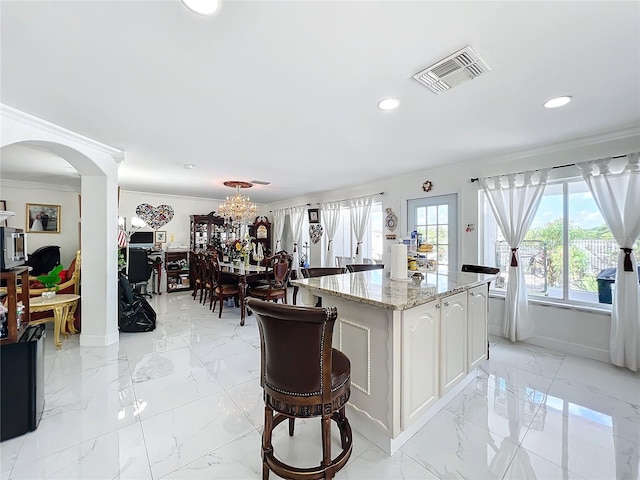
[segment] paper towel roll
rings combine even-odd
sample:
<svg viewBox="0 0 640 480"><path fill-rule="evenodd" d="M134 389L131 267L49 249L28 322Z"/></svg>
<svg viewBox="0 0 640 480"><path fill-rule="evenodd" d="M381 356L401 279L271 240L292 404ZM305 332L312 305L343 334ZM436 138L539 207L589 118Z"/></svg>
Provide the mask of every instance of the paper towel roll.
<svg viewBox="0 0 640 480"><path fill-rule="evenodd" d="M403 244L395 244L391 246L391 262L390 279L401 279L403 280L407 278L407 246Z"/></svg>

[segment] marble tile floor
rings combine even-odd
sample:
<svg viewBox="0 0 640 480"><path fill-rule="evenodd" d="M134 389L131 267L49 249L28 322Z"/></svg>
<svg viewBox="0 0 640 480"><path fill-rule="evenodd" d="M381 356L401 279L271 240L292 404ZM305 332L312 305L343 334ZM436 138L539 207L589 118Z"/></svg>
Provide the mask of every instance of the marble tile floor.
<svg viewBox="0 0 640 480"><path fill-rule="evenodd" d="M263 409L259 382L259 341L255 318L250 315L244 327L239 327L239 309L226 305L221 319L183 292L154 296L151 302L158 314L157 330L147 333L121 333L119 344L103 348L80 348L77 335L64 340L62 350L56 352L49 329L45 352L46 404L42 420L34 432L0 443L0 479L261 479L260 445ZM611 365L491 337L491 358L477 370L476 378L393 456L389 457L356 432L352 457L337 479L638 479L640 447L640 376ZM296 435L290 439L284 426L274 432L274 447L282 459L295 464L309 466L320 462L319 420L309 420L296 423Z"/></svg>

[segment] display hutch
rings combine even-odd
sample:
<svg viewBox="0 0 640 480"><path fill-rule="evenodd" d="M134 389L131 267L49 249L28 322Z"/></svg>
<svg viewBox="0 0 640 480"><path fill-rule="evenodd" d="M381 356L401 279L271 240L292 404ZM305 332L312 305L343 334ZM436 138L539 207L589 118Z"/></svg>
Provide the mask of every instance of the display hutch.
<svg viewBox="0 0 640 480"><path fill-rule="evenodd" d="M226 240L225 218L217 216L213 211L206 215L191 215L191 232L190 249L197 252L212 249L221 249L222 242Z"/></svg>
<svg viewBox="0 0 640 480"><path fill-rule="evenodd" d="M261 243L262 245L265 256L271 255L271 224L265 216L257 216L254 223L249 225L249 235L254 238L256 243Z"/></svg>
<svg viewBox="0 0 640 480"><path fill-rule="evenodd" d="M0 272L0 278L3 284L6 284L6 298L3 297L2 302L8 310L6 313L6 328L7 334L0 339L0 345L15 343L19 340L21 334L30 320L29 305L29 271L28 267L18 267L12 270ZM18 285L22 289L20 296L22 300L23 307L21 317L18 316Z"/></svg>
<svg viewBox="0 0 640 480"><path fill-rule="evenodd" d="M188 256L188 251L183 249L178 251L167 250L165 257L165 265L167 281L167 287L166 289L168 293L186 290L190 289L190 284Z"/></svg>

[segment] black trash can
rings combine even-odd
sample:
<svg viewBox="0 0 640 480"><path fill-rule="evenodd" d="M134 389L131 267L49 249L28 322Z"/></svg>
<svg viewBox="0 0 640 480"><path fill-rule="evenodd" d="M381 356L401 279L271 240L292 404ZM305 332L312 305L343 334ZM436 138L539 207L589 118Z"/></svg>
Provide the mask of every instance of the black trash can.
<svg viewBox="0 0 640 480"><path fill-rule="evenodd" d="M599 303L603 303L612 304L612 286L615 282L617 267L604 269L600 272L597 277L598 293ZM638 279L640 283L640 264L638 267Z"/></svg>
<svg viewBox="0 0 640 480"><path fill-rule="evenodd" d="M44 325L28 326L17 343L1 345L0 350L0 425L0 440L2 441L16 437L36 429L38 425L44 409Z"/></svg>

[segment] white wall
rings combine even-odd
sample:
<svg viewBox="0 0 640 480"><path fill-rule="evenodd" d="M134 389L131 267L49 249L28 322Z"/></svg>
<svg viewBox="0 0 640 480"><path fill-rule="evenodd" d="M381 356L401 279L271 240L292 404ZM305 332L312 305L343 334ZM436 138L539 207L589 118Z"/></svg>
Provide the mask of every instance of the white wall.
<svg viewBox="0 0 640 480"><path fill-rule="evenodd" d="M60 205L60 233L40 233L32 232L28 234L28 253L33 253L37 248L47 245L57 245L61 247L61 263L66 269L75 257L75 253L79 245L79 193L72 188L58 185L47 185L35 183L1 180L0 185L0 198L7 201L7 210L15 212L15 216L9 218L8 226L22 229L26 232L26 204L28 203Z"/></svg>
<svg viewBox="0 0 640 480"><path fill-rule="evenodd" d="M206 215L212 211L217 211L220 204L225 199L208 199L161 194L157 194L120 190L119 215L126 218L128 229L131 223L131 219L136 215L136 209L138 205L146 203L154 207L161 205L170 205L174 211L174 218L164 226L158 229L167 232L167 242L162 246L165 251L170 242L190 247L190 215ZM265 205L258 204L258 215L268 215L268 211ZM148 226L139 231L154 231Z"/></svg>

